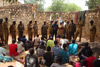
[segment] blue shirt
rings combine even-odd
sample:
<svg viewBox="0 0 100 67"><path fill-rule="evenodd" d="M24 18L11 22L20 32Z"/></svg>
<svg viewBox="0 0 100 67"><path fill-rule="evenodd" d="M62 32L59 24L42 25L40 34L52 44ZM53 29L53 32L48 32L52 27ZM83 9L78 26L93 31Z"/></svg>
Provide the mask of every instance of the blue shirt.
<svg viewBox="0 0 100 67"><path fill-rule="evenodd" d="M25 38L24 38L21 38L21 40L24 44L27 39Z"/></svg>
<svg viewBox="0 0 100 67"><path fill-rule="evenodd" d="M58 25L57 24L53 24L52 27L54 32L55 31L56 32L58 28Z"/></svg>
<svg viewBox="0 0 100 67"><path fill-rule="evenodd" d="M70 44L68 48L70 54L73 55L77 55L77 53L78 45L76 44Z"/></svg>
<svg viewBox="0 0 100 67"><path fill-rule="evenodd" d="M61 57L62 55L62 63L64 64L65 63L69 63L69 54L68 50L66 51L62 49L61 51L60 49L60 53L59 53Z"/></svg>
<svg viewBox="0 0 100 67"><path fill-rule="evenodd" d="M59 54L59 52L61 48L60 46L55 47L57 46L53 46L52 50L54 54L54 56L58 56Z"/></svg>

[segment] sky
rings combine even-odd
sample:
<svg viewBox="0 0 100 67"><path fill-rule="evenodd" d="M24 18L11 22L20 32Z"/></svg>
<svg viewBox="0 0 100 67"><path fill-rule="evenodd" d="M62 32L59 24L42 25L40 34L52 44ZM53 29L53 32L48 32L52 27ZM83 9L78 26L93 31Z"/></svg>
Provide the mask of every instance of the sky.
<svg viewBox="0 0 100 67"><path fill-rule="evenodd" d="M88 10L88 6L86 6L86 2L84 2L89 0L66 0L66 3L74 3L82 8L82 10ZM44 6L46 8L52 4L52 0L45 0L46 4L45 2ZM24 0L18 0L19 2L24 3Z"/></svg>

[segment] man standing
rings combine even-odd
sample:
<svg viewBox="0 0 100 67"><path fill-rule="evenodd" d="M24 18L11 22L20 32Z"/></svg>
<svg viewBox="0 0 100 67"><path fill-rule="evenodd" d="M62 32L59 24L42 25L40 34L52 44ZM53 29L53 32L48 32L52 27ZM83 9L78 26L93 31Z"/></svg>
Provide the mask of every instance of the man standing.
<svg viewBox="0 0 100 67"><path fill-rule="evenodd" d="M13 39L16 40L16 21L13 21L13 23L10 27L10 33L12 37L12 41Z"/></svg>
<svg viewBox="0 0 100 67"><path fill-rule="evenodd" d="M96 26L94 25L94 21L91 20L90 22L91 26L90 31L90 42L94 42L96 33Z"/></svg>
<svg viewBox="0 0 100 67"><path fill-rule="evenodd" d="M76 41L78 34L79 36L79 43L81 41L82 33L82 20L80 16L79 21L77 25L76 33L75 34L75 38L74 38Z"/></svg>
<svg viewBox="0 0 100 67"><path fill-rule="evenodd" d="M32 39L33 33L33 28L32 21L30 21L27 27L28 27L28 39Z"/></svg>
<svg viewBox="0 0 100 67"><path fill-rule="evenodd" d="M74 34L76 30L76 26L73 22L73 20L71 20L71 24L69 26L69 31L70 35L69 36L69 40L72 40L72 36L74 40Z"/></svg>
<svg viewBox="0 0 100 67"><path fill-rule="evenodd" d="M34 39L38 34L38 28L37 21L35 21L33 29L34 29Z"/></svg>
<svg viewBox="0 0 100 67"><path fill-rule="evenodd" d="M68 21L65 26L65 35L68 40L69 38L69 34L70 36L69 31L69 21Z"/></svg>
<svg viewBox="0 0 100 67"><path fill-rule="evenodd" d="M19 38L22 38L23 36L24 29L24 25L23 25L22 21L20 21L20 25L19 23L17 30L18 29Z"/></svg>
<svg viewBox="0 0 100 67"><path fill-rule="evenodd" d="M3 23L2 25L3 19L0 19L0 37L3 45L4 38L3 37L3 31L4 33L3 28Z"/></svg>
<svg viewBox="0 0 100 67"><path fill-rule="evenodd" d="M45 21L44 24L43 24L41 29L42 37L47 39L47 31L48 27Z"/></svg>
<svg viewBox="0 0 100 67"><path fill-rule="evenodd" d="M52 32L52 36L56 35L55 36L56 39L58 28L57 22L59 21L55 21L55 22L52 26L53 31Z"/></svg>
<svg viewBox="0 0 100 67"><path fill-rule="evenodd" d="M53 21L50 21L49 28L49 38L52 34L52 27Z"/></svg>
<svg viewBox="0 0 100 67"><path fill-rule="evenodd" d="M4 30L4 34L5 44L8 44L8 38L9 34L8 27L8 18L5 18L5 22L3 24Z"/></svg>
<svg viewBox="0 0 100 67"><path fill-rule="evenodd" d="M60 27L59 25L57 35L61 37L61 39L64 35L64 28L63 21L60 21Z"/></svg>

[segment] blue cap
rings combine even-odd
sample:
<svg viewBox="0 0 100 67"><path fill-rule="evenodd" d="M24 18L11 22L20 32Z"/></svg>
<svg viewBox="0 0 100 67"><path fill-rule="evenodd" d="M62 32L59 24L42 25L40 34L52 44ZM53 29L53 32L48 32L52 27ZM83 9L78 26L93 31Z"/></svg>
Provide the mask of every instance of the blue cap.
<svg viewBox="0 0 100 67"><path fill-rule="evenodd" d="M61 23L63 23L62 19L60 22Z"/></svg>

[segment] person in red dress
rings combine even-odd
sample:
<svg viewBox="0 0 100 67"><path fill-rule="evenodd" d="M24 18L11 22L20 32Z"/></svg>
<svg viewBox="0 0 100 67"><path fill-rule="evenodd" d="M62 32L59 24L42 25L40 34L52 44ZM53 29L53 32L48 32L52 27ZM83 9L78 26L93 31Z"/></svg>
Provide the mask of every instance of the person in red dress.
<svg viewBox="0 0 100 67"><path fill-rule="evenodd" d="M90 48L87 52L87 54L88 58L85 59L86 63L86 67L94 67L93 64L93 63L96 59L96 57L92 56L93 54L92 50Z"/></svg>
<svg viewBox="0 0 100 67"><path fill-rule="evenodd" d="M12 39L12 44L9 45L9 55L12 56L17 56L18 55L17 50L17 44L14 43L17 41L13 40Z"/></svg>

